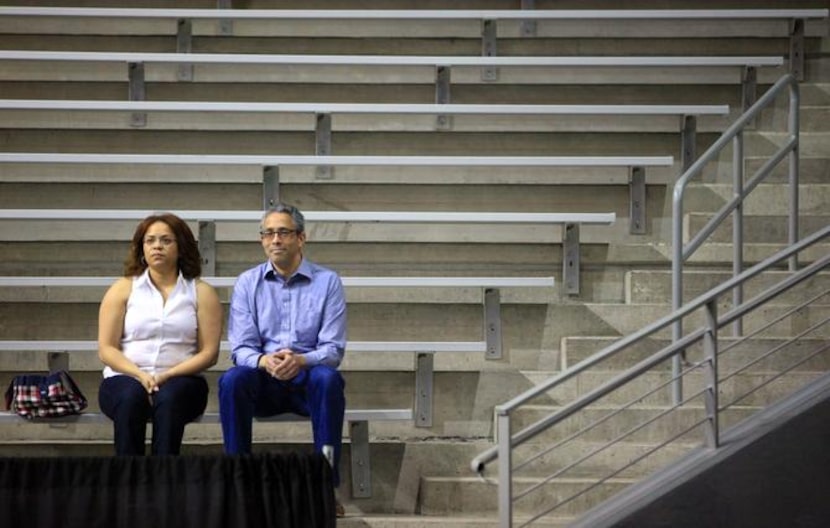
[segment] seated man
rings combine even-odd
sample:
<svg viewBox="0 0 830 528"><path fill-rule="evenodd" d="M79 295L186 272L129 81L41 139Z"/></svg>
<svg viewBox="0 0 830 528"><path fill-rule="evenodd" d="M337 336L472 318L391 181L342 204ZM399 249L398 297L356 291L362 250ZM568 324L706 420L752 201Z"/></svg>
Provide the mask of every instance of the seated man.
<svg viewBox="0 0 830 528"><path fill-rule="evenodd" d="M335 272L305 259L302 251L306 240L303 215L296 207L281 204L263 214L259 236L268 261L241 274L235 284L231 300L228 333L234 366L219 379L219 401L225 453L242 454L251 452L253 418L290 412L311 417L315 449L327 456L333 467L334 485L339 486L339 465L345 407L344 380L337 369L343 358L346 341L346 305L342 282Z"/></svg>

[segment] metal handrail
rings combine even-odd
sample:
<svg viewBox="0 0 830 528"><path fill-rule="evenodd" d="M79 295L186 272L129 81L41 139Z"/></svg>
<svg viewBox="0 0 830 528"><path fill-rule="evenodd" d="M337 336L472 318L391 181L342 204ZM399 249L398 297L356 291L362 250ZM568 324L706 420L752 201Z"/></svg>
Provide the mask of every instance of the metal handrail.
<svg viewBox="0 0 830 528"><path fill-rule="evenodd" d="M521 406L547 392L566 381L613 356L629 346L644 339L710 303L738 285L754 277L783 260L830 236L829 225L746 270L741 274L702 294L682 307L608 346L547 381L528 390L505 403L495 407L495 416L507 416ZM783 281L784 286L778 285L746 302L744 306L735 307L720 318L727 323L743 315L782 291L791 287L830 264L830 253L802 270L806 276L792 276ZM634 366L630 370L646 370L669 358L679 348L686 347L700 339L704 331L698 330L687 335L679 341L658 352ZM471 464L472 471L481 472L486 464L497 458L497 447L493 447L476 456ZM512 445L517 446L546 428L555 420L542 423L542 427L531 426L512 436L516 440ZM607 384L621 385L630 379L627 370ZM592 393L588 393L562 409L560 413L565 414L567 409L580 404L586 399L592 397Z"/></svg>
<svg viewBox="0 0 830 528"><path fill-rule="evenodd" d="M679 178L675 184L673 194L672 247L672 309L679 309L683 303L683 264L722 223L730 214L734 213L733 230L733 275L737 275L743 270L743 204L747 196L785 157L789 157L789 199L788 242L791 246L798 240L798 174L799 114L800 98L798 81L794 75L788 74L783 76L718 138ZM733 198L723 206L686 246L683 242L683 198L688 185L731 141L733 145ZM786 88L789 92L788 139L753 176L748 182L744 183L744 163L743 132ZM673 388L674 401L682 400L682 380L679 376ZM682 320L676 320L672 329L673 340L678 341L682 335ZM673 359L672 370L676 377L679 372L683 358L683 351ZM739 284L733 291L733 305L741 304L743 290ZM788 263L791 272L797 268L797 258L794 254ZM740 319L735 325L735 334L739 336L742 330Z"/></svg>
<svg viewBox="0 0 830 528"><path fill-rule="evenodd" d="M495 408L498 443L471 460L471 469L482 475L487 464L499 459L499 513L502 526L512 526L512 450L644 373L659 364L677 355L678 351L704 338L711 329L701 328L674 342L565 406L516 433L510 431L511 414L524 404L614 355L701 308L711 309L719 297L772 267L830 236L830 225L760 262L720 285L694 299L679 309L594 354L562 373ZM734 307L715 320L715 328L728 325L785 291L801 283L830 265L830 253L740 305ZM716 426L713 435L714 443L719 442ZM720 411L716 405L715 414Z"/></svg>

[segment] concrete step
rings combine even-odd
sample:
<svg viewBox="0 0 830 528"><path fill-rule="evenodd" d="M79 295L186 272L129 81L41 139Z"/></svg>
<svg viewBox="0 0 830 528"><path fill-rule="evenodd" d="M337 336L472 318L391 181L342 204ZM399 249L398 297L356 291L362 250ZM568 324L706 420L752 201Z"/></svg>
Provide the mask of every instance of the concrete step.
<svg viewBox="0 0 830 528"><path fill-rule="evenodd" d="M626 273L626 303L651 303L670 302L672 298L671 288L672 272L665 270L633 270ZM693 270L683 273L683 299L690 300L729 280L732 276L732 272L712 270L706 271ZM803 302L814 295L830 289L830 273L820 273L778 297L778 302L792 304ZM753 297L789 276L788 271L768 271L754 278L744 285L744 298L748 299ZM724 305L731 305L731 294L724 300Z"/></svg>
<svg viewBox="0 0 830 528"><path fill-rule="evenodd" d="M550 446L571 436L585 442L608 442L613 439L642 444L657 444L670 441L679 434L682 443L701 442L705 437L704 427L706 415L701 397L697 397L692 403L671 411L666 406L651 406L643 405L622 409L613 404L592 406L587 408L532 438L527 442ZM512 413L511 428L517 432L549 416L561 408L547 405L527 405ZM751 416L758 411L758 407L736 405L720 413L720 427L725 429ZM592 423L597 425L586 430Z"/></svg>
<svg viewBox="0 0 830 528"><path fill-rule="evenodd" d="M561 292L562 247L558 244L504 243L495 252L492 244L456 243L414 243L395 241L381 243L357 242L322 242L315 237L306 247L308 257L347 276L557 276L557 285L549 293L507 288L501 291L503 301L523 299L528 302L560 302ZM121 264L128 249L125 240L119 241L1 242L0 251L5 257L0 264L0 275L87 276L118 276L121 272ZM655 244L586 244L581 244L582 282L580 300L588 302L624 302L624 272L644 266L670 269L669 249ZM392 288L347 288L349 302L398 302L410 299L431 299L435 302L456 302L462 292L431 289L435 291L404 291ZM255 243L226 241L218 244L216 276L235 276L263 258L261 248ZM103 291L98 288L37 290L0 288L0 299L4 302L26 302L39 300L99 302ZM468 292L463 297L477 295L480 299L480 292ZM225 300L228 292L223 289L219 293ZM59 261L52 257L57 254L62 255Z"/></svg>
<svg viewBox="0 0 830 528"><path fill-rule="evenodd" d="M422 513L428 515L441 515L465 512L478 512L484 514L497 512L497 488L494 481L484 481L476 477L435 477L425 479L422 489ZM592 485L593 481L589 479L556 479L545 484L533 493L514 503L514 511L520 516L534 515L548 508L553 504L568 498ZM558 517L576 515L625 488L632 481L624 479L613 479L596 487L585 495L567 503L553 514ZM514 480L514 493L519 493L528 487L538 483L540 479L520 478Z"/></svg>
<svg viewBox="0 0 830 528"><path fill-rule="evenodd" d="M448 167L436 172L435 167L396 167L394 171L386 167L335 167L325 179L318 174L315 167L287 166L279 168L281 190L297 189L297 185L305 184L323 188L327 185L361 184L439 185L446 190L448 185L484 184L491 185L627 185L629 176L628 167L557 167L554 171L547 167L513 167L507 170L503 167ZM5 163L0 178L0 182L25 182L31 184L66 184L82 182L89 184L131 184L123 193L143 193L149 184L167 184L167 189L175 189L175 185L181 183L199 183L199 192L205 192L211 200L210 184L233 184L232 191L250 199L261 195L262 167L250 165L226 166L194 165L166 166L147 164L143 165L63 164L29 164ZM674 180L681 169L677 161L672 167L650 167L646 172L646 183L650 185L665 184ZM106 200L119 201L119 193L108 193ZM101 186L99 193L117 187ZM87 192L90 188L80 187L81 192Z"/></svg>
<svg viewBox="0 0 830 528"><path fill-rule="evenodd" d="M738 344L733 338L723 336L720 343L721 351L718 361L718 367L724 372L734 372L749 363L758 360L772 350L777 350L754 365L748 371L749 378L761 377L790 368L819 350L827 342L824 337L810 336L791 343L784 339L768 338L755 338ZM594 370L601 373L627 368L669 345L671 341L670 337L648 339L635 345L597 365ZM563 360L563 368L569 368L617 341L618 337L571 336L562 340L561 353ZM796 371L810 377L808 373L823 372L830 368L830 354L824 352L797 367ZM700 361L703 357L701 344L687 349L687 358L691 361ZM669 365L663 366L668 371Z"/></svg>
<svg viewBox="0 0 830 528"><path fill-rule="evenodd" d="M230 82L263 83L274 82L376 84L416 83L421 84L434 82L434 67L438 61L429 61L433 64L422 66L380 66L373 64L366 66L341 66L249 64L200 64L193 70L192 81L197 83ZM710 66L695 66L656 68L652 66L578 66L564 65L556 67L511 66L498 68L498 82L503 83L556 85L561 84L651 84L672 85L725 84L739 87L740 80L734 71L738 67ZM7 81L85 81L112 82L127 79L126 65L117 62L96 64L53 61L46 67L38 61L16 61L12 67L7 60L0 67L0 79ZM179 82L180 70L177 64L147 64L144 77L150 82ZM489 83L494 81L482 79L480 66L455 66L452 72L453 83ZM786 73L786 63L778 66L765 66L758 68L758 83L772 84ZM528 51L527 44L543 46L542 42L535 39L519 39L515 55L550 55L550 49L538 48ZM814 79L825 77L818 59L807 57L805 67ZM342 49L326 52L321 45L315 50L304 49L301 54L327 54L350 53ZM414 54L437 55L454 55L451 46L431 53L413 49ZM480 41L469 41L476 47L465 55L480 55ZM393 46L378 55L401 54ZM624 43L645 39L623 39ZM787 51L782 51L769 56L780 56ZM257 49L255 53L268 53L263 49ZM276 53L286 53L285 46ZM653 55L653 48L643 53ZM507 55L501 47L498 54ZM618 54L620 50L616 49L611 55ZM340 43L327 42L329 46Z"/></svg>
<svg viewBox="0 0 830 528"><path fill-rule="evenodd" d="M670 313L670 306L665 304L635 304L623 305L601 304L585 304L584 307L594 322L596 330L592 335L625 335L632 334L646 325ZM815 304L788 315L771 327L763 331L762 337L787 336L796 335L830 316L830 306L825 304ZM791 308L785 305L764 305L743 318L744 332L749 333L761 328L788 312ZM702 315L696 312L687 318L684 327L687 331L702 326L703 322ZM822 327L816 330L811 337L825 337L830 330ZM660 338L669 336L670 328L657 332L653 337ZM583 335L575 332L570 335Z"/></svg>
<svg viewBox="0 0 830 528"><path fill-rule="evenodd" d="M801 132L816 132L827 131L827 112L830 107L830 92L827 88L827 83L815 82L805 82L799 86L800 107L799 118L799 128ZM761 119L755 123L758 130L778 131L787 130L788 126L789 106L789 98L786 93L776 99L774 105L763 112Z"/></svg>
<svg viewBox="0 0 830 528"><path fill-rule="evenodd" d="M804 133L827 132L827 121L830 116L830 104L824 101L822 105L801 103L799 117L799 131ZM760 126L765 129L776 130L786 130L788 125L788 112L782 111L778 112L771 112L772 115L761 121Z"/></svg>
<svg viewBox="0 0 830 528"><path fill-rule="evenodd" d="M471 301L448 303L350 303L348 329L350 339L364 341L394 341L409 340L432 341L439 335L446 341L475 341L483 339L484 321L482 303ZM3 302L0 306L3 321L0 327L0 339L79 339L84 340L97 339L98 303L29 303ZM538 349L543 330L537 324L546 318L548 304L502 304L501 310L504 339L508 350L513 347L529 349L535 343ZM34 327L31 321L51 321L47 327Z"/></svg>
<svg viewBox="0 0 830 528"><path fill-rule="evenodd" d="M354 304L480 304L484 303L482 288L477 286L427 286L423 287L401 286L364 286L354 283L345 287L348 302ZM97 285L83 286L23 286L11 285L0 287L0 301L10 303L85 304L98 304L107 287ZM506 286L499 288L501 304L546 304L556 299L556 286L531 288L519 286ZM397 275L371 275L370 277L473 277L471 274L438 275L434 273L422 275L407 274ZM91 277L99 279L105 283L111 278L120 277L120 270L100 275L79 274L75 275L58 275L70 277ZM232 287L225 284L218 284L216 288L222 303L227 303ZM531 275L518 275L514 272L501 277L534 277L545 276L538 273ZM225 275L217 275L217 280L224 282L228 277L233 278L237 273ZM364 275L343 275L343 279L360 278ZM257 260L252 260L247 263L246 270ZM37 277L48 277L51 275L38 275ZM482 273L481 277L493 276ZM16 275L25 278L28 274Z"/></svg>
<svg viewBox="0 0 830 528"><path fill-rule="evenodd" d="M763 372L753 372L736 374L719 384L719 399L723 405L739 400L744 405L763 406L781 399L820 376L823 371L800 371L783 374L781 378L773 380L780 373L768 370ZM647 405L666 406L672 404L672 377L667 364L661 371L646 373L607 396L604 400L619 405L626 405L636 401ZM548 393L551 399L563 405L599 386L618 375L621 371L603 370L596 368L579 375L574 381L565 383ZM682 387L686 395L696 394L708 387L705 375L699 370L684 375ZM553 378L558 372L537 371L524 374L537 383ZM735 369L723 366L722 376L729 375ZM761 364L766 366L770 361L765 361Z"/></svg>
<svg viewBox="0 0 830 528"><path fill-rule="evenodd" d="M509 211L577 213L615 213L618 220L611 226L581 226L580 239L582 243L640 242L657 239L660 234L652 228L649 235L631 235L629 224L630 193L627 182L618 179L613 183L600 178L592 183L568 184L513 185L507 182L492 184L470 182L450 185L418 185L396 182L377 185L370 183L285 184L280 192L284 201L303 204L304 210L383 211ZM235 184L151 183L141 185L120 183L0 183L0 204L7 208L39 208L43 205L30 197L46 192L56 193L57 199L51 206L58 208L176 210L193 208L194 195L200 201L199 209L227 209L254 210L262 207L262 186L257 184ZM468 223L435 225L378 223L314 222L309 225L308 234L312 242L392 243L413 242L424 244L520 244L524 243L559 244L563 238L561 226L529 225L518 230L513 226L494 224L477 225ZM135 227L135 221L65 221L57 228L55 223L8 220L0 224L0 241L109 242L129 239ZM257 222L217 222L217 238L221 260L232 252L223 253L225 243L250 241ZM663 213L664 186L653 184L644 208L649 223L658 225L667 221ZM260 249L255 245L250 245L248 251ZM27 251L25 246L12 254Z"/></svg>
<svg viewBox="0 0 830 528"><path fill-rule="evenodd" d="M802 132L799 136L799 149L800 154L808 157L830 157L830 133L825 126L822 130ZM775 148L784 145L788 140L788 135L784 132L759 132L760 136L765 139L768 143L769 152L773 152Z"/></svg>
<svg viewBox="0 0 830 528"><path fill-rule="evenodd" d="M457 527L496 528L500 526L496 512L485 515L474 515L467 512L460 515L363 515L359 513L353 514L347 509L346 517L337 519L337 526L344 528L358 528L362 527L375 528L420 528L445 527L452 528ZM534 521L534 525L556 528L568 526L573 520L573 516L562 516L558 518L538 520ZM527 522L527 517L516 516L514 523L523 523Z"/></svg>
<svg viewBox="0 0 830 528"><path fill-rule="evenodd" d="M0 442L16 445L27 442L43 444L49 446L72 444L100 443L112 445L113 432L111 423L55 424L26 423L21 419L21 424L5 425L0 431ZM312 434L310 422L269 422L255 424L252 440L255 445L290 444L312 445ZM203 446L222 446L221 426L217 423L206 424L196 423L187 425L182 443ZM419 438L414 434L408 434L416 428L399 422L378 422L370 423L370 441L380 440L390 442L397 442L407 438ZM349 442L348 427L344 426L344 441ZM435 436L423 432L422 437Z"/></svg>
<svg viewBox="0 0 830 528"><path fill-rule="evenodd" d="M826 157L812 157L801 154L799 158L799 182L805 184L826 183L830 169L830 159ZM720 160L715 168L708 170L700 181L715 181L727 183L732 181L732 161ZM769 183L788 183L788 162L778 164L765 181ZM768 161L768 157L748 156L745 165L745 174L752 176Z"/></svg>
<svg viewBox="0 0 830 528"><path fill-rule="evenodd" d="M395 155L633 155L676 156L679 152L680 140L678 132L628 132L624 133L588 132L577 134L569 132L526 132L511 134L496 132L455 132L451 134L428 132L336 132L332 134L331 153L339 155L364 155L371 152ZM230 154L248 155L301 154L311 155L315 154L314 132L255 131L242 130L231 133L224 131L133 130L90 130L78 131L51 129L49 135L34 129L8 128L2 146L6 152L94 152L149 154ZM702 133L697 136L700 153L717 138L716 133Z"/></svg>
<svg viewBox="0 0 830 528"><path fill-rule="evenodd" d="M501 309L503 342L507 357L515 353L532 362L534 358L547 363L554 351L560 349L560 338L573 335L602 336L617 336L629 334L671 312L669 304L620 304L552 301L548 303L504 303ZM391 303L352 303L349 309L349 338L355 340L434 340L436 335L445 340L473 341L482 339L484 324L480 299L462 302L446 303L425 302ZM96 339L98 303L14 302L7 300L0 305L0 313L3 322L0 326L0 339ZM829 316L828 306L823 304L808 307L786 317L764 333L764 337L796 335ZM745 318L745 332L751 332L789 310L786 305L771 305L759 309ZM702 322L701 316L696 314L684 324L686 330L698 327ZM812 337L822 337L829 330L821 328ZM33 326L31 321L50 321L48 325ZM667 329L653 337L668 337L671 331ZM527 364L525 359L516 365Z"/></svg>
<svg viewBox="0 0 830 528"><path fill-rule="evenodd" d="M686 269L701 265L709 265L713 264L731 266L734 258L734 248L732 243L726 243L710 242L702 245L687 261ZM780 243L766 243L745 244L744 251L744 262L747 266L758 263L786 249L789 245ZM803 251L799 255L799 263L804 264L812 262L826 255L830 248L830 244L818 243ZM667 246L660 246L669 256L672 250Z"/></svg>
<svg viewBox="0 0 830 528"><path fill-rule="evenodd" d="M806 82L800 86L800 95L802 104L806 106L818 107L823 106L830 106L830 83L824 82Z"/></svg>
<svg viewBox="0 0 830 528"><path fill-rule="evenodd" d="M608 84L563 84L543 89L533 85L504 83L472 84L453 84L451 92L451 102L462 104L481 103L530 104L726 104L735 109L741 106L741 94L738 85L697 85L694 90L671 90L665 85L638 85L616 84L609 80ZM308 102L416 103L435 104L434 80L424 84L339 84L289 83L277 81L268 84L236 82L217 83L182 82L170 83L146 79L148 100L173 101ZM9 99L67 99L122 100L126 98L126 85L122 82L95 82L64 80L48 82L33 80L0 81L0 94ZM481 49L472 51L471 55L478 55Z"/></svg>
<svg viewBox="0 0 830 528"><path fill-rule="evenodd" d="M770 243L787 244L789 237L789 217L785 215L753 215L744 217L742 234L744 243ZM826 227L830 221L830 216L806 213L798 217L799 235L803 237ZM713 215L708 213L693 213L686 216L686 228L689 234L696 234L706 227ZM709 240L714 242L723 243L731 242L733 238L733 217L729 216L710 236ZM686 236L688 240L692 236Z"/></svg>
<svg viewBox="0 0 830 528"><path fill-rule="evenodd" d="M761 184L754 188L744 203L744 217L778 215L788 215L790 210L788 186L781 184ZM684 198L684 207L686 212L692 213L715 212L732 198L733 188L731 184L700 184L690 185ZM828 211L827 204L830 199L830 185L823 183L804 183L799 186L799 215L806 217L814 215L820 216L826 215Z"/></svg>
<svg viewBox="0 0 830 528"><path fill-rule="evenodd" d="M659 116L655 115L528 115L519 117L507 115L452 115L447 126L437 126L438 114L411 115L394 113L371 115L346 114L333 112L330 128L335 135L344 132L369 132L384 133L407 132L433 132L449 138L453 132L499 132L504 134L534 132L568 132L578 134L588 132L643 133L678 133L678 115ZM194 131L225 131L229 133L259 131L295 131L314 132L316 124L315 114L308 112L256 113L226 112L174 112L150 111L145 113L145 123L139 128L135 126L133 113L129 111L35 110L0 110L0 120L9 128L63 130L67 135L70 130L107 130L178 131L183 140ZM722 116L700 115L697 119L697 132L719 133L739 116L739 110L734 110L731 114Z"/></svg>

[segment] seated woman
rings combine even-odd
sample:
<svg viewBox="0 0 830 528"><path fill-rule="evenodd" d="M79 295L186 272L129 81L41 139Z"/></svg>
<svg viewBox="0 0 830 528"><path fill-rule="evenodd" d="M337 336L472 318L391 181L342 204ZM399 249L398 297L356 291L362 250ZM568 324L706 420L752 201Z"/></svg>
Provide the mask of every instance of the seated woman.
<svg viewBox="0 0 830 528"><path fill-rule="evenodd" d="M152 455L179 454L186 424L198 418L206 408L209 387L201 373L217 362L221 329L222 312L217 293L212 286L200 280L201 259L195 237L186 223L172 213L148 216L136 228L124 266L124 276L116 281L104 295L99 309L98 354L105 367L99 393L99 404L103 412L113 420L115 450L118 455L144 455L147 421L152 421Z"/></svg>

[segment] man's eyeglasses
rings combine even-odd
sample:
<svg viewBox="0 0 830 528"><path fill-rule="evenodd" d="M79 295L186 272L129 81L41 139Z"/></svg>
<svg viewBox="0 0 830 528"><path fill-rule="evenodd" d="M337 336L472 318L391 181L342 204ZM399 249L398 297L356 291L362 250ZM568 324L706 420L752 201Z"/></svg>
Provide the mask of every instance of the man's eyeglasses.
<svg viewBox="0 0 830 528"><path fill-rule="evenodd" d="M177 239L173 238L164 236L161 237L149 236L143 239L144 244L151 246L155 245L159 243L163 246L169 246L175 243Z"/></svg>
<svg viewBox="0 0 830 528"><path fill-rule="evenodd" d="M271 240L276 236L278 239L283 240L297 233L297 230L287 229L282 228L275 230L264 230L260 231L260 235L261 239L266 240Z"/></svg>

